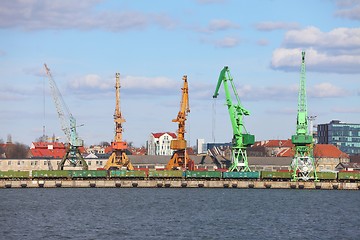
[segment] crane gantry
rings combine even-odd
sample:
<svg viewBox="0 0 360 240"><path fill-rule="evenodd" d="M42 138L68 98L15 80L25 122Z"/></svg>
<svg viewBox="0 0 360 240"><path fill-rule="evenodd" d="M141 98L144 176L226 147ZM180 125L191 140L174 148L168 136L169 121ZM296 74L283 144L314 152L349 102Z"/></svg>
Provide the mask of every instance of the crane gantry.
<svg viewBox="0 0 360 240"><path fill-rule="evenodd" d="M247 133L243 121L243 117L251 114L250 112L242 106L234 84L233 79L230 73L228 66L225 66L220 73L218 81L215 92L212 98L217 98L220 87L223 82L225 92L226 100L233 131L232 147L231 165L228 170L229 172L236 171L243 171L245 172L250 171L248 164L246 149L250 145L254 144L255 136ZM237 103L238 104L233 104L229 88L229 83L233 90Z"/></svg>
<svg viewBox="0 0 360 240"><path fill-rule="evenodd" d="M294 145L294 157L291 164L292 174L292 181L302 180L306 181L310 179L317 181L317 177L313 154L313 136L308 134L308 115L307 108L306 85L306 80L305 57L305 51L302 51L301 73L300 80L300 84L298 98L297 123L296 130L296 134L292 136L292 142Z"/></svg>
<svg viewBox="0 0 360 240"><path fill-rule="evenodd" d="M116 169L127 168L127 170L134 170L134 168L128 157L126 153L127 147L127 143L122 139L122 135L123 129L122 124L126 121L122 116L120 109L120 73L116 73L116 83L115 87L116 91L116 103L114 116L115 130L115 135L114 140L111 144L113 151L111 155L106 163L104 167L107 170Z"/></svg>
<svg viewBox="0 0 360 240"><path fill-rule="evenodd" d="M185 74L182 79L184 81L182 89L182 95L180 105L180 109L176 118L171 121L174 122L178 122L178 128L177 132L178 134L177 139L171 140L170 147L174 152L166 167L167 170L178 169L180 168L188 170L194 170L194 161L190 159L188 155L186 150L187 146L187 142L185 139L185 123L187 119L187 115L190 111L189 103L188 88L188 84L187 77Z"/></svg>
<svg viewBox="0 0 360 240"><path fill-rule="evenodd" d="M69 166L72 167L82 167L83 170L87 170L88 166L86 162L83 158L80 152L79 148L83 146L83 140L79 138L76 129L76 120L70 112L62 97L62 96L53 78L49 68L44 64L45 69L48 77L51 91L55 105L61 125L61 127L66 136L68 143L67 149L65 154L59 164L58 167L59 170L63 170L64 168Z"/></svg>

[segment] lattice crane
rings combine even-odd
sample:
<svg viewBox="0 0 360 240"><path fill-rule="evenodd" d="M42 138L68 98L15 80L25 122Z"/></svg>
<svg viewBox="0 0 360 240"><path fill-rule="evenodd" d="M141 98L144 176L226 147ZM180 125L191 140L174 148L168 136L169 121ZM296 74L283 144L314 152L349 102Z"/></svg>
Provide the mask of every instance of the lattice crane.
<svg viewBox="0 0 360 240"><path fill-rule="evenodd" d="M181 87L182 92L182 96L180 104L180 109L178 113L177 118L172 120L172 122L178 122L178 128L177 132L178 134L177 139L172 140L170 143L170 147L174 152L166 167L167 170L178 169L180 168L190 170L194 170L194 161L190 159L188 155L186 150L187 146L187 142L184 137L185 133L185 123L187 119L187 116L190 111L189 103L188 88L187 76L185 74L182 79L184 81L182 89Z"/></svg>
<svg viewBox="0 0 360 240"><path fill-rule="evenodd" d="M62 97L62 96L53 78L49 68L44 64L45 69L48 77L51 91L55 105L61 125L61 127L67 138L68 144L66 153L59 164L58 167L59 170L63 170L65 166L66 167L70 166L71 167L82 167L82 169L87 170L88 166L86 162L83 158L80 152L79 148L83 146L83 140L79 138L76 129L76 120L70 112Z"/></svg>
<svg viewBox="0 0 360 240"><path fill-rule="evenodd" d="M307 108L306 85L306 80L305 57L305 51L302 51L301 71L299 92L298 99L297 122L296 130L296 134L292 136L292 143L295 145L294 150L295 154L291 164L292 174L292 181L302 180L306 181L310 179L317 181L317 177L313 154L313 136L308 134L308 115Z"/></svg>
<svg viewBox="0 0 360 240"><path fill-rule="evenodd" d="M120 109L120 74L116 72L116 83L115 87L116 91L116 103L114 116L115 130L115 135L114 140L111 144L113 151L106 164L104 167L107 170L116 169L127 168L127 170L134 170L134 168L128 157L126 153L127 148L127 144L122 138L122 134L123 130L122 123L126 122L122 115Z"/></svg>
<svg viewBox="0 0 360 240"><path fill-rule="evenodd" d="M230 73L228 66L225 66L220 73L218 81L215 92L212 98L217 98L220 86L223 82L226 98L226 105L227 105L231 122L233 131L232 148L231 165L228 170L229 172L234 171L251 171L248 165L247 155L246 151L246 147L254 144L255 136L247 133L243 121L243 117L251 114L250 112L242 106L234 84L233 79ZM229 88L229 83L233 90L236 100L237 104L233 104L232 99Z"/></svg>

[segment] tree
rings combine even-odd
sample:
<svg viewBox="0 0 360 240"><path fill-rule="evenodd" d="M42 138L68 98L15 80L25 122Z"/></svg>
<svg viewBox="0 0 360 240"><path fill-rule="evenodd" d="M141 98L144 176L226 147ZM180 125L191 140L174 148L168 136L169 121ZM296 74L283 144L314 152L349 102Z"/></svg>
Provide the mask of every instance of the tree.
<svg viewBox="0 0 360 240"><path fill-rule="evenodd" d="M101 141L103 142L100 142L100 146L106 147L110 146L110 143L105 141Z"/></svg>
<svg viewBox="0 0 360 240"><path fill-rule="evenodd" d="M0 159L5 152L5 150L3 146L4 143L2 139L0 139Z"/></svg>
<svg viewBox="0 0 360 240"><path fill-rule="evenodd" d="M15 144L7 144L5 148L5 152L6 158L10 159L14 159L25 158L28 156L29 148L27 145L16 142Z"/></svg>

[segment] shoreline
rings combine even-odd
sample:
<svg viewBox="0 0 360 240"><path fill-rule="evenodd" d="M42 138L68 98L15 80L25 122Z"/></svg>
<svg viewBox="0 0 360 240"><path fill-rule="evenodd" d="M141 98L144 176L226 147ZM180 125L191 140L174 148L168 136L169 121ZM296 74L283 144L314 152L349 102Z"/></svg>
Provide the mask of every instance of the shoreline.
<svg viewBox="0 0 360 240"><path fill-rule="evenodd" d="M248 188L257 189L294 189L337 190L360 190L360 183L356 182L297 182L275 181L262 181L216 180L119 180L114 179L110 180L4 180L0 181L0 188L4 189L9 188L227 188L250 189Z"/></svg>

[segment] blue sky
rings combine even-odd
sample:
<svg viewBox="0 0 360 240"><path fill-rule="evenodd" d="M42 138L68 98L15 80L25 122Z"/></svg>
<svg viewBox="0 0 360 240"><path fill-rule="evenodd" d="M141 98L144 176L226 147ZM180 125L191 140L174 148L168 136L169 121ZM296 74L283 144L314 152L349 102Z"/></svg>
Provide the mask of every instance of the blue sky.
<svg viewBox="0 0 360 240"><path fill-rule="evenodd" d="M145 145L151 132L177 131L177 124L172 122L179 110L183 75L188 75L190 107L185 136L190 145L195 145L197 138L203 138L208 142L229 142L233 136L222 87L217 101L212 100L220 71L225 65L229 66L243 105L252 113L245 118L246 129L259 140L290 138L295 131L298 89L300 74L301 50L306 50L308 109L310 115L316 115L316 124L329 122L334 119L352 123L360 123L360 0L337 0L301 1L271 0L238 1L232 0L135 1L67 0L32 0L26 1L6 0L0 2L0 138L5 141L10 133L14 142L29 144L43 134L43 125L48 136L55 135L65 140L51 95L43 64L48 65L68 107L78 123L85 125L78 128L79 136L89 145L112 140L114 135L113 115L115 104L115 72L121 72L121 110L125 120L123 138L137 146Z"/></svg>

